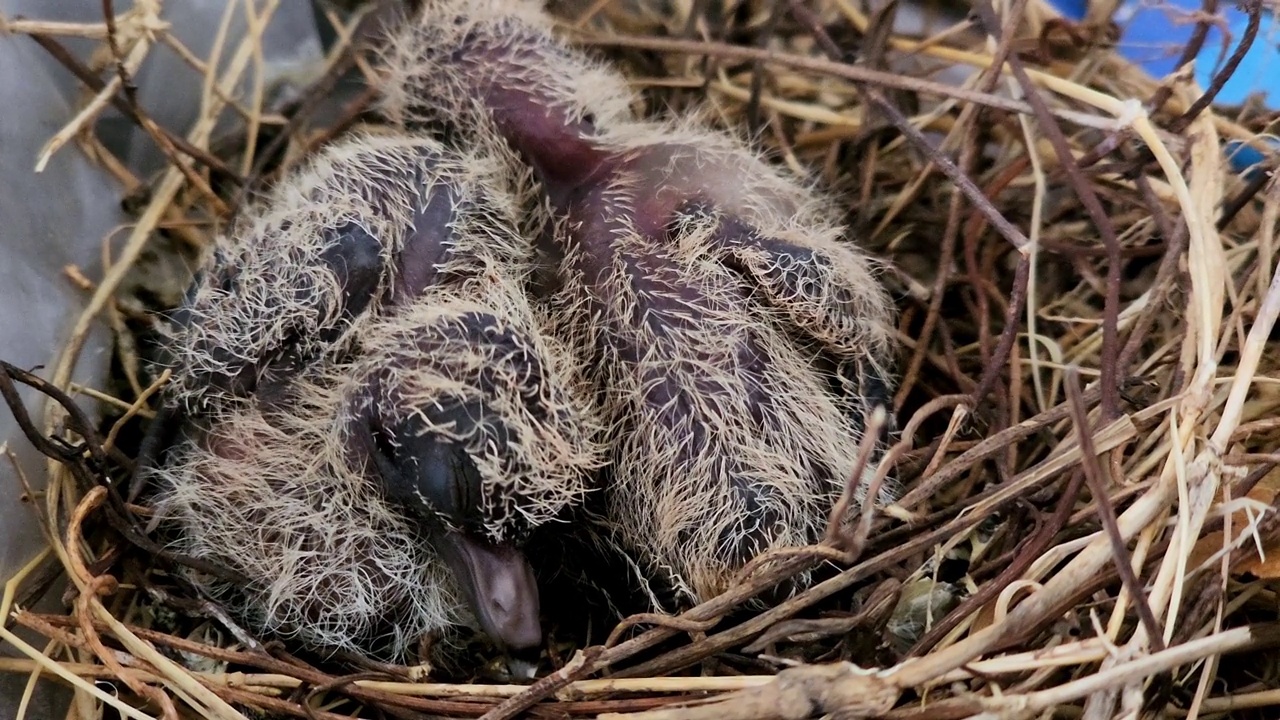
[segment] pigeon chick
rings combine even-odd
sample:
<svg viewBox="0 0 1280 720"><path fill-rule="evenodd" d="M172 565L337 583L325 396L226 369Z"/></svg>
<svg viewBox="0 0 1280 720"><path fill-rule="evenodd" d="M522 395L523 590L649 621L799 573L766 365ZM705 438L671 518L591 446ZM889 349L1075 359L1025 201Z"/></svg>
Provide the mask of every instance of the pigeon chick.
<svg viewBox="0 0 1280 720"><path fill-rule="evenodd" d="M608 433L610 464L606 473L606 522L625 550L637 556L650 573L696 603L724 591L744 564L765 550L815 542L845 484L853 482L861 500L875 467L852 477L866 417L874 405L886 403L892 363L892 305L871 258L844 238L832 204L809 184L764 161L744 143L689 116L663 123L634 118L633 97L623 77L555 39L550 19L532 2L501 0L426 0L421 14L390 44L387 113L412 127L439 127L489 147L496 137L508 145L507 161L532 171L533 188L517 187L515 194L535 198L528 207L547 220L542 249L558 273L548 305L555 314L555 332L589 368ZM514 169L507 177L520 181L526 174Z"/></svg>
<svg viewBox="0 0 1280 720"><path fill-rule="evenodd" d="M581 394L572 355L544 336L544 322L522 293L532 248L515 229L516 202L491 175L505 167L482 154L453 152L428 138L361 135L322 152L236 225L180 310L171 345L175 388L167 402L180 428L154 444L145 472L159 480L158 515L174 522L183 551L222 563L249 579L245 588L206 587L218 595L236 591L242 612L266 630L295 633L311 646L401 653L422 633L473 619L490 637L514 649L540 643L537 584L520 547L532 530L554 521L580 502L600 461L593 417Z"/></svg>

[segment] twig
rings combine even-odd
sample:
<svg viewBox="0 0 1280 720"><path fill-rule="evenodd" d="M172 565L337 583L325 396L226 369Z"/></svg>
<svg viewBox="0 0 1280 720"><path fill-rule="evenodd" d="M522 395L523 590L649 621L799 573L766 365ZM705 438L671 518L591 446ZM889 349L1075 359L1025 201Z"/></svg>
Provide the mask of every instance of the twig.
<svg viewBox="0 0 1280 720"><path fill-rule="evenodd" d="M1248 13L1246 27L1236 48L1213 78L1203 94L1196 98L1185 112L1169 125L1172 132L1181 133L1207 108L1211 105L1225 84L1233 75L1252 46L1260 27L1262 4L1261 0L1244 0L1241 7ZM1216 4L1215 0L1205 0Z"/></svg>
<svg viewBox="0 0 1280 720"><path fill-rule="evenodd" d="M1104 422L1114 419L1119 403L1116 363L1118 351L1118 325L1121 260L1119 253L1119 242L1112 224L1093 189L1086 180L1071 151L1065 135L1054 119L1048 106L1016 55L1009 55L1008 64L1026 99L1032 107L1041 131L1049 141L1072 187L1108 251L1108 272L1103 317L1103 345L1101 355L1102 384L1101 415ZM989 34L994 35L1000 31L999 23L991 6L985 2L976 2L973 7ZM1028 148L1027 152L1035 152L1034 148Z"/></svg>
<svg viewBox="0 0 1280 720"><path fill-rule="evenodd" d="M1053 515L1016 552L1012 560L997 577L984 585L968 597L945 618L929 629L907 653L908 657L922 655L935 645L968 617L990 602L1023 574L1044 552L1069 519L1085 480L1082 471L1075 471L1065 486Z"/></svg>
<svg viewBox="0 0 1280 720"><path fill-rule="evenodd" d="M932 496L977 463L1005 449L1009 444L1038 433L1046 427L1070 417L1071 410L1068 404L1063 403L985 439L942 467L899 500L898 505L909 508ZM1100 397L1100 389L1091 386L1085 393L1086 403L1096 403Z"/></svg>
<svg viewBox="0 0 1280 720"><path fill-rule="evenodd" d="M981 406L982 399L995 387L1002 371L1006 370L1009 357L1017 337L1017 332L1027 299L1028 285L1030 273L1030 254L1020 254L1013 281L1010 300L1006 311L1005 324L995 351L990 362L985 368L972 397L971 406L976 408Z"/></svg>
<svg viewBox="0 0 1280 720"><path fill-rule="evenodd" d="M894 399L894 410L900 410L908 395L915 386L937 326L941 319L942 306L960 231L960 219L963 203L963 194L953 193L950 198L946 224L938 252L937 272L933 282L923 326L916 338L918 343L912 353ZM967 157L962 156L961 165L967 168L970 164Z"/></svg>
<svg viewBox="0 0 1280 720"><path fill-rule="evenodd" d="M618 34L605 36L589 35L578 39L582 44L711 56L729 59L772 62L789 67L839 77L856 82L964 101L1010 112L1032 114L1032 107L1024 102L944 84L822 59L715 42L632 36ZM1114 127L1113 121L1070 111L1054 110L1055 115L1080 124L1110 128Z"/></svg>
<svg viewBox="0 0 1280 720"><path fill-rule="evenodd" d="M92 91L99 92L105 87L104 83L59 43L46 35L32 33L31 38ZM242 181L217 158L186 140L153 123L156 131L177 150L201 163L228 182L239 185ZM137 110L122 98L113 95L110 99L112 106L145 130L146 124ZM157 136L149 134L153 139Z"/></svg>
<svg viewBox="0 0 1280 720"><path fill-rule="evenodd" d="M878 90L867 87L865 94L890 121L920 149L927 155L932 163L948 177L975 206L984 214L995 229L1023 255L1027 254L1029 241L1023 233L1003 216L968 176L963 173L950 159L940 153L901 113L898 109L888 102Z"/></svg>
<svg viewBox="0 0 1280 720"><path fill-rule="evenodd" d="M875 672L862 669L850 662L783 669L770 684L737 692L715 702L691 707L664 709L623 715L603 714L598 720L764 720L769 717L784 720L800 720L831 715L849 720L879 716L892 708L900 693L899 689Z"/></svg>
<svg viewBox="0 0 1280 720"><path fill-rule="evenodd" d="M146 536L115 484L106 477L100 477L85 462L86 453L102 471L108 466L108 457L119 462L128 470L133 463L116 448L104 449L92 424L79 406L71 397L43 379L6 362L0 360L0 394L26 437L39 452L67 467L83 492L98 487L106 488L111 503L107 515L110 525L130 542L157 557L194 568L237 584L246 582L242 575L201 559L173 553ZM38 429L14 387L15 381L25 384L51 399L67 413L72 430L83 439L79 445L72 445L58 436L47 437Z"/></svg>
<svg viewBox="0 0 1280 720"><path fill-rule="evenodd" d="M356 66L358 58L363 49L350 41L350 37L360 35L362 23L379 21L378 12L370 12L361 17L356 28L347 34L347 41L338 51L337 56L319 79L313 83L299 104L290 115L284 127L280 129L260 154L246 176L245 181L231 203L232 208L238 210L262 181L267 166L302 126L310 116L328 97L344 74Z"/></svg>
<svg viewBox="0 0 1280 720"><path fill-rule="evenodd" d="M1181 68L1196 60L1203 47L1218 10L1218 0L1204 0L1201 9L1197 16L1195 26L1179 57L1173 64L1173 68ZM1169 99L1173 93L1173 87L1169 84L1162 84L1147 102L1148 109L1153 112L1159 110Z"/></svg>
<svg viewBox="0 0 1280 720"><path fill-rule="evenodd" d="M1103 473L1093 441L1087 409L1083 400L1078 371L1075 367L1068 367L1065 377L1067 396L1072 412L1074 426L1083 457L1084 472L1098 510L1098 516L1110 542L1115 566L1136 607L1140 619L1146 629L1149 641L1156 650L1164 650L1163 633L1147 600L1144 588L1135 575L1128 550L1119 530L1115 510L1110 500Z"/></svg>
<svg viewBox="0 0 1280 720"><path fill-rule="evenodd" d="M844 535L845 516L857 495L857 490L863 487L863 475L878 444L886 423L887 414L884 406L877 406L867 421L853 469L837 501L832 507L821 543L850 553L847 563L855 561L869 531L871 514L874 509L878 488L874 482L871 487L864 488L866 492L859 523L853 537L846 539Z"/></svg>
<svg viewBox="0 0 1280 720"><path fill-rule="evenodd" d="M721 617L715 617L704 620L694 620L655 613L636 613L625 618L616 625L604 643L604 648L610 648L616 645L626 631L641 624L645 624L672 629L688 633L698 633L708 631L721 621Z"/></svg>

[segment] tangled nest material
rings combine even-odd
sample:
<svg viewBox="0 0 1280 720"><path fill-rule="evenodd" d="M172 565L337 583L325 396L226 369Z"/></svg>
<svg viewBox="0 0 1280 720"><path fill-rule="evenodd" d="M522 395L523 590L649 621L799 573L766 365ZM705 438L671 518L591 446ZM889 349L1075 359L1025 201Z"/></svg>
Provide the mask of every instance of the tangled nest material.
<svg viewBox="0 0 1280 720"><path fill-rule="evenodd" d="M1257 144L1272 118L1245 108L1231 115L1209 105L1256 35L1262 5L1246 2L1251 24L1207 89L1193 88L1184 73L1158 84L1113 53L1108 18L1069 24L1037 0L976 7L962 28L921 41L892 33L892 11L867 16L853 2L616 2L555 5L571 37L625 66L655 112L705 99L726 126L750 128L778 161L816 170L845 200L853 236L893 264L889 285L900 299L903 379L891 409L901 429L882 466L906 488L898 503L865 515L851 533L834 527L820 545L757 559L731 590L676 617L632 615L603 637L556 637L533 685L439 682L426 667L393 667L344 658L311 662L242 631L221 608L171 583L175 557L146 533L147 510L117 490L132 466L126 442L164 378L144 387L130 334L147 324L140 317L122 328L120 359L135 397L111 401L116 414L100 429L75 405L68 375L90 319L121 300L114 293L159 225L198 249L244 197L363 117L369 94L321 125L309 118L339 73L355 66L376 83L377 69L358 46L339 44L328 72L284 118L250 106L251 127L271 130L264 149L251 132L213 153L205 121L183 139L155 130L174 163L153 185L124 250L94 287L83 318L48 382L5 364L0 391L52 468L43 508L50 550L7 582L2 639L27 657L0 661L6 671L56 675L84 698L132 718L191 712L232 719L256 712L303 717L395 716L627 715L634 718L991 717L1240 714L1275 704L1276 667L1265 651L1280 643L1274 620L1280 456L1272 452L1280 422L1268 349L1280 305L1280 279L1273 278L1280 199L1268 166L1236 176L1222 160L1225 139ZM72 59L55 34L68 28L14 20L7 29L30 35L130 117L146 118L146 108ZM93 28L122 57L164 32L154 2ZM741 612L746 601L784 578L824 563L827 579L766 612ZM66 615L40 615L23 609L62 572L71 580ZM81 116L65 131L114 170L128 192L144 186L107 158ZM52 399L43 418L18 402L14 384L32 385ZM1200 18L1182 60L1197 56L1213 18ZM15 623L49 639L43 651L13 634ZM223 54L250 54L255 33L222 48ZM928 78L972 69L960 87ZM248 63L213 79L230 89Z"/></svg>

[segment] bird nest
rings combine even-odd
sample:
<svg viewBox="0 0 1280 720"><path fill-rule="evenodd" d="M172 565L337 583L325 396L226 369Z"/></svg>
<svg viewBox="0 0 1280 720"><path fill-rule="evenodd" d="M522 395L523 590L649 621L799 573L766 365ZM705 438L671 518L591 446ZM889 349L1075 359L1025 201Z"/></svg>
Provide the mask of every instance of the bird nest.
<svg viewBox="0 0 1280 720"><path fill-rule="evenodd" d="M267 113L259 97L236 100L248 131L213 143L205 121L184 137L155 126L107 61L98 74L64 52L58 33L88 34L121 58L167 32L144 9L81 32L66 26L12 21L79 76L99 98L140 122L173 160L171 166L151 182L132 178L85 130L93 116L83 114L63 131L119 177L138 216L128 241L103 277L84 280L93 293L82 318L114 317L122 392L73 387L67 378L84 336L74 335L47 382L6 364L0 387L33 443L52 460L49 488L27 495L42 517L50 549L9 580L3 599L4 637L24 658L0 661L6 671L57 678L72 688L82 709L100 703L122 716L479 717L623 715L648 720L838 717L1076 717L1218 715L1274 704L1276 579L1279 414L1269 344L1280 307L1280 280L1272 280L1280 202L1266 165L1238 175L1223 160L1226 140L1257 145L1271 117L1246 107L1227 113L1211 103L1256 34L1261 4L1246 3L1252 22L1207 89L1194 87L1187 72L1156 82L1116 54L1110 17L1067 22L1038 0L1014 0L998 14L984 5L928 38L896 34L893 5L871 15L854 1L584 0L554 6L570 38L624 66L654 113L705 102L723 125L749 129L775 161L814 172L844 201L851 238L890 262L885 281L899 301L900 382L889 411L898 426L881 465L904 489L896 504L865 510L853 527L832 527L820 544L756 559L728 592L673 616L643 614L591 632L552 629L533 682L501 681L481 647L468 669L386 665L355 657L312 657L282 638L254 637L214 602L182 590L171 555L147 533L148 510L122 493L150 401L164 381L140 370L148 318L123 315L117 289L145 246L160 235L199 251L244 199L369 115L373 92L358 93L336 111L317 113L340 75L358 70L376 89L378 69L354 29L369 14L330 15L340 38L324 75L281 113ZM745 603L788 577L819 566L820 581L764 611ZM37 614L26 608L65 574L65 614ZM30 384L53 400L43 418L16 401L15 384ZM220 38L222 56L251 57L257 34ZM1213 17L1200 16L1181 64L1199 54ZM109 417L96 425L74 402L76 394L103 402ZM230 89L254 64L239 61L210 83Z"/></svg>

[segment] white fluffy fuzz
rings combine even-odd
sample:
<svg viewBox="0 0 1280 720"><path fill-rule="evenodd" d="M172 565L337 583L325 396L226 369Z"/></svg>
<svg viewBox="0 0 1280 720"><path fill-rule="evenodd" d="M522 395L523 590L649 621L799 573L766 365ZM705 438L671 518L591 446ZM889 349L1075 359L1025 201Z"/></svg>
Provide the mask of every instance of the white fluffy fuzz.
<svg viewBox="0 0 1280 720"><path fill-rule="evenodd" d="M194 573L193 581L228 601L260 630L294 635L309 647L402 655L426 632L475 622L462 604L457 583L428 543L420 522L388 503L367 452L352 435L370 413L403 419L458 400L477 402L491 419L466 435L449 426L425 429L461 442L481 472L484 531L495 541L513 540L580 501L600 460L594 421L575 356L542 335L548 320L531 307L522 288L532 263L533 245L516 229L518 204L495 175L506 166L484 153L457 153L427 139L394 136L357 136L327 150L285 181L233 228L181 314L187 317L174 339L176 397L192 414L185 436L158 470L157 515L176 526L178 550L225 565L249 579L245 587L230 587ZM334 231L345 227L376 247L367 301L353 301L352 268L370 259L345 251ZM487 317L480 336L456 332L471 317ZM487 429L502 426L501 444Z"/></svg>
<svg viewBox="0 0 1280 720"><path fill-rule="evenodd" d="M694 115L660 123L634 118L633 97L624 78L553 36L551 22L534 2L499 0L427 0L425 9L387 53L394 87L386 106L405 123L443 123L485 147L507 141L516 194L551 221L560 282L548 305L554 314L555 332L593 372L610 446L607 522L625 549L696 602L724 591L738 569L759 551L814 542L852 471L870 403L881 401L892 370L892 303L877 279L878 263L844 238L832 204L810 181L764 161L742 140L710 128ZM521 167L532 167L537 186L524 189Z"/></svg>
<svg viewBox="0 0 1280 720"><path fill-rule="evenodd" d="M338 397L332 389L309 383L299 389L299 403L286 412L268 413L246 404L224 413L201 440L184 442L158 474L163 489L154 506L158 515L180 528L176 550L232 568L249 580L245 587L232 587L213 578L192 573L190 578L261 630L294 638L315 649L404 654L424 633L475 621L466 614L458 588L447 568L424 542L417 528L382 501L376 488L362 473L354 472L324 415L332 416Z"/></svg>

